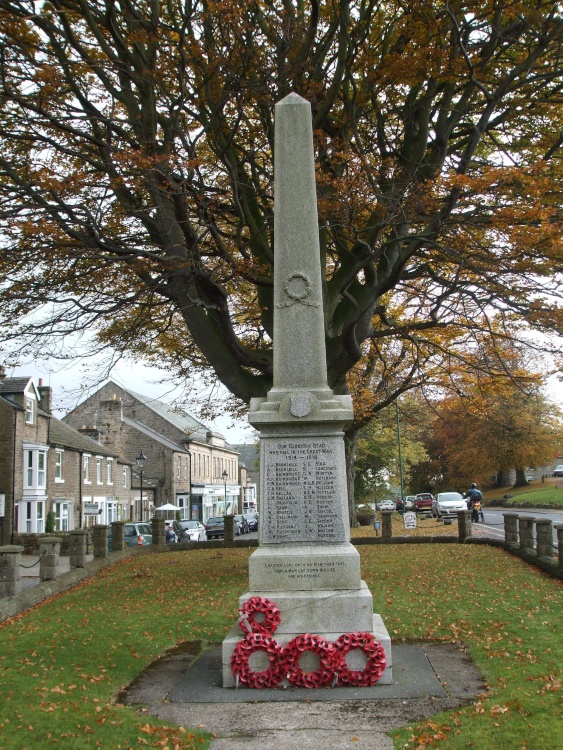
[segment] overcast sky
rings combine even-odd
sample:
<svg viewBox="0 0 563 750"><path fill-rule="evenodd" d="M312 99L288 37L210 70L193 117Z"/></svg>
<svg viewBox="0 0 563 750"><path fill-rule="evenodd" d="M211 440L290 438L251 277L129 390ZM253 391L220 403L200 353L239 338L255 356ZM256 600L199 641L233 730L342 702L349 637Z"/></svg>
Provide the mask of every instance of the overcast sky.
<svg viewBox="0 0 563 750"><path fill-rule="evenodd" d="M7 368L7 377L31 376L37 384L40 378L53 389L53 412L59 419L99 387L92 385L98 374L95 364L89 360L79 359L73 364L61 365L53 361L45 362L39 360L16 368ZM125 388L149 397L156 398L174 405L174 398L181 398L181 389L174 390L169 383L159 383L163 376L160 371L133 362L121 361L115 365L110 378ZM223 434L230 443L253 443L256 438L256 431L245 421L234 423L231 418L221 417L213 421L201 419L209 427ZM198 419L196 408L192 414Z"/></svg>

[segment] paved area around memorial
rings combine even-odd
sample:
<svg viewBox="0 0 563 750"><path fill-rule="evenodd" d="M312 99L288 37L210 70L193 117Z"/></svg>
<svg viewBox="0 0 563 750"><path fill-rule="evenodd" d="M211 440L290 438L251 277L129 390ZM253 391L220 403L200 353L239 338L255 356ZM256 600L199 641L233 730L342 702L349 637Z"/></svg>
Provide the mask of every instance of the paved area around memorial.
<svg viewBox="0 0 563 750"><path fill-rule="evenodd" d="M121 694L120 701L167 721L184 726L204 728L215 734L210 750L291 750L363 748L374 750L390 750L394 747L388 732L392 729L471 701L485 688L481 675L461 646L441 644L397 645L393 647L393 684L360 689L346 688L252 690L244 688L221 688L221 650L218 643L202 649L199 643L187 643L169 652L151 666Z"/></svg>

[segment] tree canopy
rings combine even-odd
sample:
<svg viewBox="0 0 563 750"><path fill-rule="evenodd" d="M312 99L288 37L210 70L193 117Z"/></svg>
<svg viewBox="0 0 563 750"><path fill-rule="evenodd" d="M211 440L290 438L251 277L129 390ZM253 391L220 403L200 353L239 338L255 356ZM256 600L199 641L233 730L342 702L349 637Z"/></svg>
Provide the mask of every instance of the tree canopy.
<svg viewBox="0 0 563 750"><path fill-rule="evenodd" d="M561 332L563 84L563 21L559 3L545 0L374 1L239 0L137 0L0 0L0 338L48 351L59 336L87 328L96 329L98 342L149 357L155 353L181 371L186 362L212 368L229 390L242 401L267 393L272 378L273 204L273 105L292 90L312 102L317 172L329 384L338 391L369 350L382 352L390 341L427 356L470 345L473 331L487 332L494 316L497 335L523 327L547 334Z"/></svg>

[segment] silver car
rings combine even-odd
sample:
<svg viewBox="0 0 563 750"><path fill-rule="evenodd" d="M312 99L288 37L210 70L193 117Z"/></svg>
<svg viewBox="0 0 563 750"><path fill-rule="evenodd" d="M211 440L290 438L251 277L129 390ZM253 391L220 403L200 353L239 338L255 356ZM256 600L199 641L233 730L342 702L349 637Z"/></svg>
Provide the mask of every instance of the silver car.
<svg viewBox="0 0 563 750"><path fill-rule="evenodd" d="M205 541L207 540L205 528L198 520L180 520L179 523L189 537L189 541L195 542L196 541Z"/></svg>
<svg viewBox="0 0 563 750"><path fill-rule="evenodd" d="M455 517L458 511L462 511L467 510L467 503L460 493L453 491L437 493L432 502L432 516L439 519L447 517Z"/></svg>

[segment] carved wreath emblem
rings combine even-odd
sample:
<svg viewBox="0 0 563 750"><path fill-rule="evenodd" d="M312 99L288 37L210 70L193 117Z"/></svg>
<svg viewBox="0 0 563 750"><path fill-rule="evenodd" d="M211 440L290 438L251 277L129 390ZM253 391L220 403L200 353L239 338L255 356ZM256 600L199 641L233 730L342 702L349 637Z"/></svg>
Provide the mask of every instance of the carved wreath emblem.
<svg viewBox="0 0 563 750"><path fill-rule="evenodd" d="M278 308L289 307L297 303L309 306L319 306L318 302L307 300L307 297L311 294L312 288L312 283L308 276L301 272L297 272L289 276L283 283L283 290L287 297L289 297L289 301L279 303Z"/></svg>

